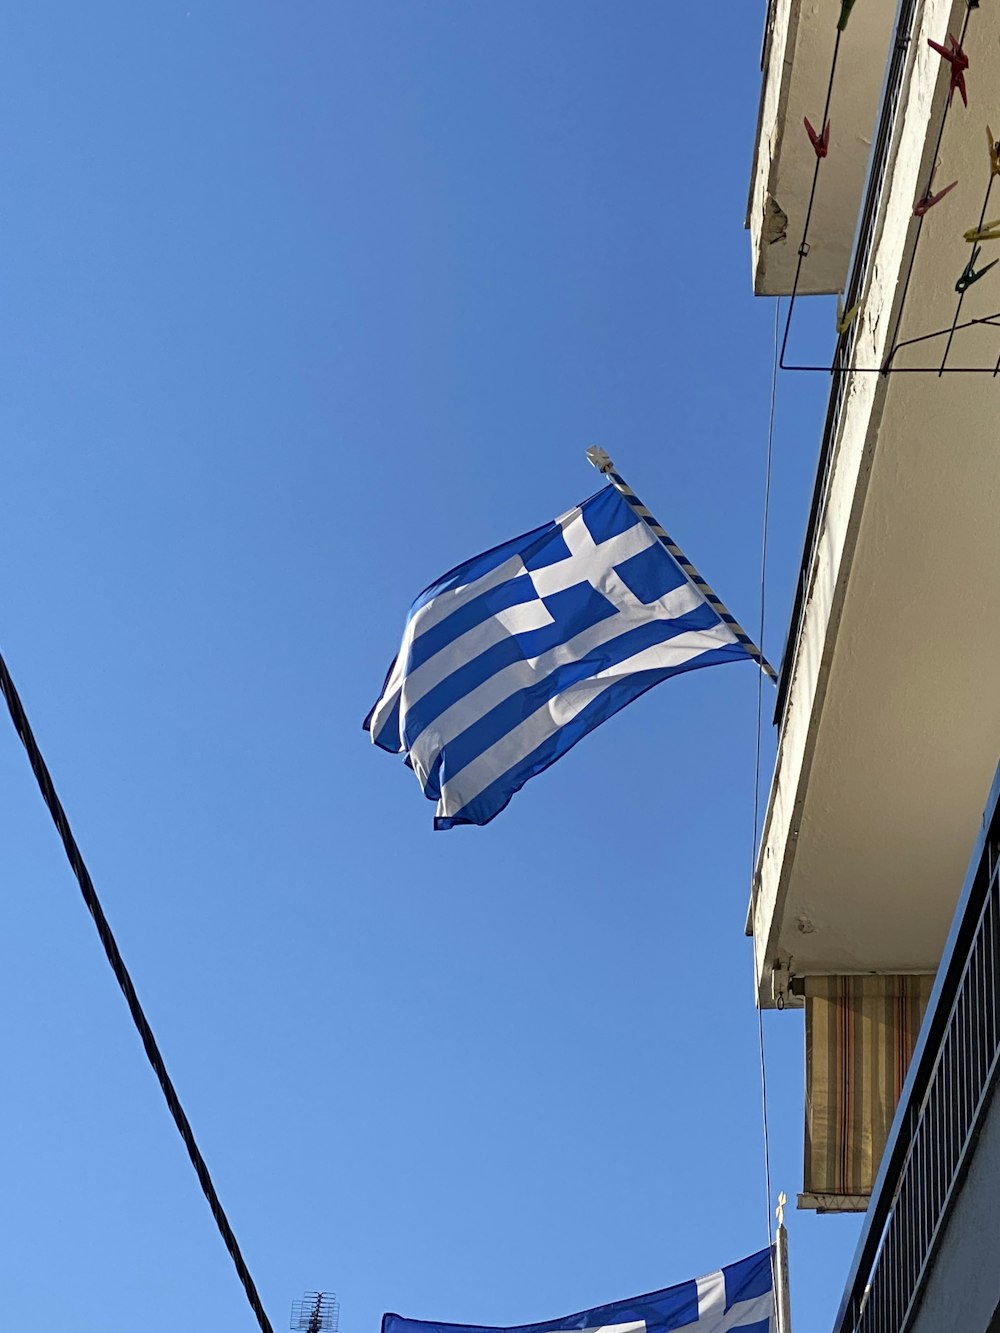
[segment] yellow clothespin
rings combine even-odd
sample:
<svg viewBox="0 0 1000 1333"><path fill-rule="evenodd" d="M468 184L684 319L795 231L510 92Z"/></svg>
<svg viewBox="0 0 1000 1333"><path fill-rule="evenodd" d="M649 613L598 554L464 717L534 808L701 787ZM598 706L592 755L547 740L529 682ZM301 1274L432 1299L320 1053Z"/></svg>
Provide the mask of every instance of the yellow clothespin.
<svg viewBox="0 0 1000 1333"><path fill-rule="evenodd" d="M861 306L861 300L845 312L841 298L838 295L837 302L837 310L836 329L838 333L842 335L848 331Z"/></svg>
<svg viewBox="0 0 1000 1333"><path fill-rule="evenodd" d="M1000 240L1000 218L986 223L982 226L967 230L964 234L964 238L967 242L974 243L983 241Z"/></svg>
<svg viewBox="0 0 1000 1333"><path fill-rule="evenodd" d="M787 1202L787 1195L782 1190L778 1197L778 1205L775 1211L779 1227L784 1225L783 1215L785 1206Z"/></svg>
<svg viewBox="0 0 1000 1333"><path fill-rule="evenodd" d="M991 129L988 124L986 128L991 168L991 176L996 176L1000 175L1000 144L994 138Z"/></svg>

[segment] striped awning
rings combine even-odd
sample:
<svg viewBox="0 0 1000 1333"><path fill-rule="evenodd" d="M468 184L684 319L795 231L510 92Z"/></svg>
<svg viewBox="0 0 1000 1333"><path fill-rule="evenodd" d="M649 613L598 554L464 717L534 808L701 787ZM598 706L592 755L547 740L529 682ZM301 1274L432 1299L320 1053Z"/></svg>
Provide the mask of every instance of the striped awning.
<svg viewBox="0 0 1000 1333"><path fill-rule="evenodd" d="M826 1211L864 1211L875 1179L932 985L933 976L843 975L805 978L806 1040L806 1101L804 1190L798 1206Z"/></svg>

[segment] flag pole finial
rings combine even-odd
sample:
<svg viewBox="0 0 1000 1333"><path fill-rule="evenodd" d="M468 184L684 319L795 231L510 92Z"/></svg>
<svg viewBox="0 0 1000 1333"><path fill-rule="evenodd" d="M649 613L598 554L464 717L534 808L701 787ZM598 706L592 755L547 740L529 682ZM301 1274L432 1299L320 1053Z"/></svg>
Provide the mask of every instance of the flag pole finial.
<svg viewBox="0 0 1000 1333"><path fill-rule="evenodd" d="M614 465L611 459L605 450L599 446L593 445L586 450L586 456L589 462L600 472L605 474L613 471Z"/></svg>

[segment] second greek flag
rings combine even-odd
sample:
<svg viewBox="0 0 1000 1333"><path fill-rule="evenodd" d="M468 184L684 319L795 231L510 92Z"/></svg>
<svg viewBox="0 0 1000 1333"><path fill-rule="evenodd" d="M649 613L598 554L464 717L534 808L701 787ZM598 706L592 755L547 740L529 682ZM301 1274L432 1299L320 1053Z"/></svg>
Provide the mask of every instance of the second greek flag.
<svg viewBox="0 0 1000 1333"><path fill-rule="evenodd" d="M776 1326L772 1272L772 1249L767 1249L703 1277L672 1287L546 1322L504 1329L411 1320L390 1312L382 1317L382 1333L669 1333L683 1329L691 1333L772 1333Z"/></svg>

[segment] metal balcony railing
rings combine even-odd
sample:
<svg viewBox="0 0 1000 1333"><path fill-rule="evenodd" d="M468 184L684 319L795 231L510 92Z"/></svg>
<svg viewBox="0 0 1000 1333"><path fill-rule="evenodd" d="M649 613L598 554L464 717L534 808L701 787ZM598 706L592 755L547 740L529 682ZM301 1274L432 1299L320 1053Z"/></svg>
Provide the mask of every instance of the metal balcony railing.
<svg viewBox="0 0 1000 1333"><path fill-rule="evenodd" d="M1000 774L998 770L976 847L899 1104L835 1328L836 1333L904 1333L919 1305L922 1285L971 1156L1000 1063Z"/></svg>

